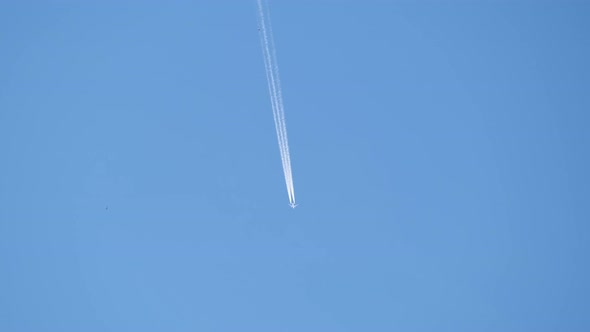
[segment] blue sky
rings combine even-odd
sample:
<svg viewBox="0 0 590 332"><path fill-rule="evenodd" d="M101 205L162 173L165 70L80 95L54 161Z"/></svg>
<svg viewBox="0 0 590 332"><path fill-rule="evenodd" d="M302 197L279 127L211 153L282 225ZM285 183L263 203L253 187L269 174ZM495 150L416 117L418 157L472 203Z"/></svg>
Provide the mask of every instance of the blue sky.
<svg viewBox="0 0 590 332"><path fill-rule="evenodd" d="M255 1L208 1L139 2L127 1L7 1L0 3L0 267L0 331L589 331L589 159L590 60L590 3L583 1L271 1L272 21L283 88L296 195L300 205L295 211L288 207L257 30Z"/></svg>

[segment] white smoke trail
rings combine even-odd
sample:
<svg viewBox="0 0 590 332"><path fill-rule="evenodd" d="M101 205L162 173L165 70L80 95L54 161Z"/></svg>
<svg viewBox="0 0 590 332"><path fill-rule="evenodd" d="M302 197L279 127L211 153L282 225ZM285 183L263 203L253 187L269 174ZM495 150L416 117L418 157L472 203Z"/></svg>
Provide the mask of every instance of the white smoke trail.
<svg viewBox="0 0 590 332"><path fill-rule="evenodd" d="M281 127L281 132L283 136L283 144L286 160L287 171L289 184L288 186L290 193L290 202L294 204L295 202L295 198L292 174L291 169L290 153L289 148L284 109L281 85L280 81L278 63L276 53L276 47L275 49L270 15L267 15L268 24L269 42L270 49L272 53L270 54L272 63L272 71L275 75L276 89L276 95L278 110L278 114L280 118L279 123Z"/></svg>
<svg viewBox="0 0 590 332"><path fill-rule="evenodd" d="M273 65L273 73L275 74L277 103L278 107L278 114L280 118L281 131L283 135L283 144L285 151L285 156L287 160L286 164L288 168L287 172L289 175L289 185L288 185L290 192L291 203L295 205L295 189L293 185L293 176L291 170L291 154L289 151L289 141L287 138L287 127L285 119L285 110L283 104L283 95L281 87L281 81L279 75L279 68L277 60L277 52L274 43L274 39L272 31L272 25L270 15L268 15L268 31L270 43L270 49L272 50L271 57Z"/></svg>
<svg viewBox="0 0 590 332"><path fill-rule="evenodd" d="M282 93L280 85L278 66L276 58L276 54L269 15L265 16L262 0L257 0L259 21L259 28L261 35L261 41L268 84L271 103L281 158L290 205L295 208L295 197L291 165L283 103Z"/></svg>
<svg viewBox="0 0 590 332"><path fill-rule="evenodd" d="M278 140L284 174L286 180L289 199L291 202L291 193L289 184L288 163L286 158L284 142L284 134L281 123L280 124L281 119L279 112L280 107L278 103L277 92L277 83L275 77L275 73L273 70L272 59L270 54L268 37L266 33L266 25L261 4L259 1L259 7L260 27L262 34L261 38L266 72L270 95L274 121Z"/></svg>
<svg viewBox="0 0 590 332"><path fill-rule="evenodd" d="M280 87L277 75L276 66L276 61L274 65L273 60L270 50L271 48L266 30L266 23L262 6L259 0L259 13L261 20L261 26L263 46L263 50L265 58L265 65L267 73L267 77L269 82L269 89L277 134L285 178L290 202L294 203L293 189L290 162L290 157L289 157L284 120L284 115L282 105L282 97L280 94ZM272 38L270 42L272 43Z"/></svg>

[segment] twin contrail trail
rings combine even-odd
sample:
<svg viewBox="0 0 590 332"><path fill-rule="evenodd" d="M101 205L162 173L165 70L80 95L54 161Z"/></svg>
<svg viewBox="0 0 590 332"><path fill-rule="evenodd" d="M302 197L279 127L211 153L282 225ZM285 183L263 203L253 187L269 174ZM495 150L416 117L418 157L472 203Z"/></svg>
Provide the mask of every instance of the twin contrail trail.
<svg viewBox="0 0 590 332"><path fill-rule="evenodd" d="M296 208L295 194L294 190L290 156L284 110L282 94L280 83L279 73L274 44L270 19L270 14L265 14L265 10L261 0L257 0L258 8L259 29L265 66L271 103L278 141L285 180L289 199L289 203L292 208Z"/></svg>

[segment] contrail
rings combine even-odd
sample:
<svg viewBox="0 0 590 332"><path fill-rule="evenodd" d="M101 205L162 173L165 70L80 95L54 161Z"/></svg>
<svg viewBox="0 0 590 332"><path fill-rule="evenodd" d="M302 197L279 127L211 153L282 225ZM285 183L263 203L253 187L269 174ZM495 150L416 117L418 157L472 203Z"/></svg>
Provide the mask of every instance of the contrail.
<svg viewBox="0 0 590 332"><path fill-rule="evenodd" d="M261 0L257 0L259 21L259 28L268 86L275 125L287 190L289 198L290 206L294 208L296 206L291 164L286 125L281 87L274 43L269 14L265 15L264 7Z"/></svg>

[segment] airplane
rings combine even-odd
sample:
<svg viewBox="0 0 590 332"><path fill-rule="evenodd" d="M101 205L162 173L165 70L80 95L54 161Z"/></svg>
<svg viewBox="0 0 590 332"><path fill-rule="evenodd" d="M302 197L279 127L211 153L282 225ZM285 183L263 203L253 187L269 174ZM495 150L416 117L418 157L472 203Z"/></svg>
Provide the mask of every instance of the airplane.
<svg viewBox="0 0 590 332"><path fill-rule="evenodd" d="M296 207L300 204L291 203L289 204L294 210L295 208Z"/></svg>

